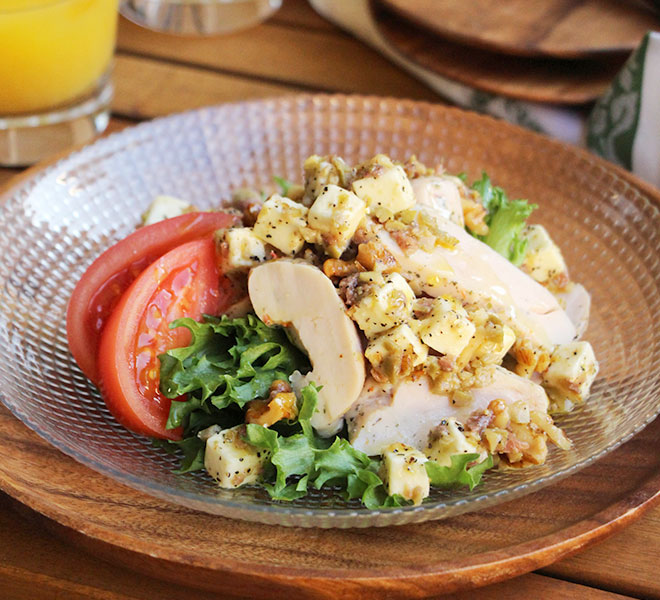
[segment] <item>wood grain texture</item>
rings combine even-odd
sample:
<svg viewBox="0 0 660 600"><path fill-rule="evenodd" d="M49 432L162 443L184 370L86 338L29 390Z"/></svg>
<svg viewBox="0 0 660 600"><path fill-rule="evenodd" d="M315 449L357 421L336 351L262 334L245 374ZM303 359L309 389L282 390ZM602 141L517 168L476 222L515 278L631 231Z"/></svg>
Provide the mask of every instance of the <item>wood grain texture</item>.
<svg viewBox="0 0 660 600"><path fill-rule="evenodd" d="M634 524L612 538L581 553L545 568L543 572L553 576L592 585L596 585L622 593L644 598L660 599L658 566L660 566L660 506L649 511L640 522Z"/></svg>
<svg viewBox="0 0 660 600"><path fill-rule="evenodd" d="M269 22L274 24L295 27L303 27L307 29L314 29L328 31L338 34L339 31L336 26L319 15L310 5L306 0L284 0L280 9L270 18Z"/></svg>
<svg viewBox="0 0 660 600"><path fill-rule="evenodd" d="M20 174L21 170L12 168L0 168L0 188L6 186L12 179Z"/></svg>
<svg viewBox="0 0 660 600"><path fill-rule="evenodd" d="M295 592L297 598L330 598L340 594L380 599L385 590L390 598L426 597L494 582L537 568L579 549L625 525L651 503L660 485L660 457L648 451L660 438L660 420L654 423L623 447L577 475L537 493L494 508L439 522L366 530L306 530L267 526L215 517L161 501L115 483L64 456L8 414L0 408L0 454L0 486L17 499L62 525L52 526L73 543L108 560L178 584L260 598L283 598Z"/></svg>
<svg viewBox="0 0 660 600"><path fill-rule="evenodd" d="M337 91L389 95L419 99L437 100L438 96L422 84L393 65L376 52L354 39L335 31L321 31L299 28L284 27L268 22L257 29L222 37L198 38L180 38L143 29L121 18L118 35L118 48L122 52L157 58L189 66L203 67L227 74L248 77L269 83L323 91Z"/></svg>
<svg viewBox="0 0 660 600"><path fill-rule="evenodd" d="M118 54L115 59L115 85L116 91L112 106L113 113L134 118L149 118L220 103L276 96L295 92L296 88L204 70L137 57Z"/></svg>
<svg viewBox="0 0 660 600"><path fill-rule="evenodd" d="M453 43L405 22L392 12L375 8L374 13L380 33L399 51L409 59L439 75L470 86L482 91L528 101L561 104L582 104L594 100L603 94L621 68L624 59L617 58L594 61L537 60L532 58L510 57Z"/></svg>
<svg viewBox="0 0 660 600"><path fill-rule="evenodd" d="M638 2L630 0L545 0L539 3L526 0L473 0L469 2L462 0L381 0L383 4L415 23L446 39L470 46L503 53L522 56L545 56L565 58L588 58L610 53L626 53L635 48L647 31L660 28L660 18Z"/></svg>
<svg viewBox="0 0 660 600"><path fill-rule="evenodd" d="M36 513L0 494L0 577L3 583L3 600L34 600L35 583L38 584L40 600L60 599L75 600L89 599L96 600L169 600L189 598L200 600L215 600L231 598L227 594L193 589L137 574L97 559L75 546L46 532L44 528L50 529L54 526ZM442 596L443 600L495 600L506 597L510 600L527 600L531 597L560 599L567 598L583 598L587 600L615 600L627 597L535 574L528 574L521 577L477 590Z"/></svg>

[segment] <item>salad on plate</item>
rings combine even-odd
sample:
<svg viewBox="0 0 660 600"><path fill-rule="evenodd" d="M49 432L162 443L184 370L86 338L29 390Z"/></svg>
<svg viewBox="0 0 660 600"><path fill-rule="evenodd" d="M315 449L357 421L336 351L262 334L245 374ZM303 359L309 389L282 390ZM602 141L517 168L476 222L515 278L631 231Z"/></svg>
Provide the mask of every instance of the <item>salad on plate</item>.
<svg viewBox="0 0 660 600"><path fill-rule="evenodd" d="M512 200L484 174L473 184L410 158L404 164L380 154L353 167L337 156L310 156L303 164L303 186L275 178L281 190L271 196L252 189L237 190L229 206L206 213L177 198L158 196L143 217L143 226L102 254L85 272L68 303L67 330L70 349L81 370L98 386L110 411L123 426L182 456L179 473L204 469L222 488L261 485L275 501L294 500L325 486L372 509L422 503L432 487L476 486L487 469L527 467L545 462L549 442L566 451L572 444L550 415L569 411L587 398L599 368L590 343L580 339L587 327L591 297L582 285L571 280L563 255L544 227L526 223L535 206L524 200Z"/></svg>

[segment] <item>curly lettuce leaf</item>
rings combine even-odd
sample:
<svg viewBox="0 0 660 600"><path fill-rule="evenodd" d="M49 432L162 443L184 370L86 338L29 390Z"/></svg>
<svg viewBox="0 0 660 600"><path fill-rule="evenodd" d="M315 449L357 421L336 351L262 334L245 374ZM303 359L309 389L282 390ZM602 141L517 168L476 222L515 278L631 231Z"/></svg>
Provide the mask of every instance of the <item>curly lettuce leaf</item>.
<svg viewBox="0 0 660 600"><path fill-rule="evenodd" d="M530 204L525 200L509 200L503 189L493 185L488 175L483 171L481 179L473 183L472 188L480 194L482 203L488 212L485 221L489 228L488 235L476 237L518 266L524 261L527 248L527 241L519 237L526 224L526 220L538 206L534 204Z"/></svg>
<svg viewBox="0 0 660 600"><path fill-rule="evenodd" d="M201 324L186 318L172 323L171 327L184 326L192 332L192 340L189 346L169 351L161 356L161 388L166 396L173 398L167 428L184 427L184 439L178 442L162 441L157 443L169 450L180 450L183 458L178 474L203 469L205 442L196 435L211 425L218 425L225 429L244 422L244 404L249 400L267 396L274 379L287 379L294 370L305 370L309 368L308 360L288 339L282 330L268 327L252 315L238 319L206 317ZM354 448L345 438L338 436L332 439L321 438L313 430L311 419L318 403L318 387L311 383L300 391L298 420L278 423L270 428L255 424L246 424L246 441L270 452L262 484L274 500L290 501L307 495L310 490L337 485L347 499L359 499L369 509L404 506L411 503L400 496L389 496L379 472L381 462ZM426 464L432 484L444 487L467 485L471 488L478 483L483 471L493 465L491 460L466 468L478 455L461 455L452 458L452 467ZM188 400L178 400L185 393Z"/></svg>
<svg viewBox="0 0 660 600"><path fill-rule="evenodd" d="M294 184L291 182L279 176L275 175L273 177L274 182L279 186L281 195L286 197L290 189Z"/></svg>
<svg viewBox="0 0 660 600"><path fill-rule="evenodd" d="M161 362L160 389L167 398L175 399L183 395L189 395L186 403L173 400L168 421L168 428L182 426L193 412L203 409L209 412L211 406L221 410L234 403L241 407L253 399L267 397L271 384L278 379L288 380L289 375L296 370L309 370L309 361L289 340L281 329L267 326L252 314L237 319L205 317L203 322L197 322L189 318L179 319L170 324L170 328L185 327L191 331L192 341L188 346L171 350L159 356Z"/></svg>
<svg viewBox="0 0 660 600"><path fill-rule="evenodd" d="M493 459L490 455L483 461L468 468L468 465L478 459L480 455L475 453L456 454L450 457L451 462L451 466L442 466L432 460L425 463L425 467L431 483L431 485L447 489L463 486L468 486L471 491L479 483L484 472L493 467Z"/></svg>
<svg viewBox="0 0 660 600"><path fill-rule="evenodd" d="M400 506L406 503L401 497L389 497L377 472L380 463L371 459L365 454L352 447L348 440L336 436L332 442L314 434L310 421L318 400L318 388L310 384L302 390L302 402L299 412L299 421L301 432L285 437L273 430L254 424L248 424L246 436L249 443L270 451L271 478L267 476L263 484L273 499L290 501L307 495L309 488L320 489L324 486L336 485L344 489L347 498L360 498L367 507Z"/></svg>
<svg viewBox="0 0 660 600"><path fill-rule="evenodd" d="M174 454L179 450L181 454L180 459L179 468L173 471L177 474L182 474L202 470L204 467L204 462L205 442L196 436L193 436L177 441L158 439L152 440L154 446L162 448L170 454Z"/></svg>

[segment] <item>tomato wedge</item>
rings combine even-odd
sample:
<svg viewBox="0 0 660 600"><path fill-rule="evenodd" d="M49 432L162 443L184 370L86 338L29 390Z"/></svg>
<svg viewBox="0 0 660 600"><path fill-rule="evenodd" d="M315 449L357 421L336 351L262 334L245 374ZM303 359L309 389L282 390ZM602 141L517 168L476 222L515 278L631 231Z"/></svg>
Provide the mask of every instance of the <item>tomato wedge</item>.
<svg viewBox="0 0 660 600"><path fill-rule="evenodd" d="M159 222L139 229L107 250L91 264L74 289L67 311L67 334L69 346L75 360L87 377L98 385L98 376L96 358L100 334L113 309L124 292L142 271L166 252L186 242L211 236L215 230L235 224L235 217L226 213L206 213L191 213Z"/></svg>
<svg viewBox="0 0 660 600"><path fill-rule="evenodd" d="M159 388L160 363L157 356L170 349L187 345L190 341L190 332L185 328L169 329L168 324L177 318L188 317L199 319L204 313L217 314L223 301L219 288L220 275L216 264L215 245L212 239L191 241L170 251L144 270L126 291L112 313L101 335L98 358L101 392L108 408L120 423L134 432L165 439L180 439L182 431L165 429L171 401L162 395Z"/></svg>

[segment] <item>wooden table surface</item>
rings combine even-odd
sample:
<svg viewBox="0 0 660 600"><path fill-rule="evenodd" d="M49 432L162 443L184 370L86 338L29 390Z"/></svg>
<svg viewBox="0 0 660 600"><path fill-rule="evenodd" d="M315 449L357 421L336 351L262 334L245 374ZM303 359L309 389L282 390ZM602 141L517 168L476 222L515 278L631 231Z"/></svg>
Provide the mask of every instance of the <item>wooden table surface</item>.
<svg viewBox="0 0 660 600"><path fill-rule="evenodd" d="M239 34L205 39L176 38L144 30L122 19L120 23L114 78L116 90L110 131L116 131L141 120L206 105L306 91L354 92L412 98L441 102L437 95L374 52L316 15L304 0L285 0L283 8L267 23ZM103 562L49 534L34 514L0 493L0 598L7 600L93 599L112 600L147 599L169 600L191 598L211 600L220 596L161 582ZM445 598L496 599L566 599L660 598L660 506L647 512L641 519L614 537L538 572L484 588ZM0 187L21 171L14 169L0 169Z"/></svg>

